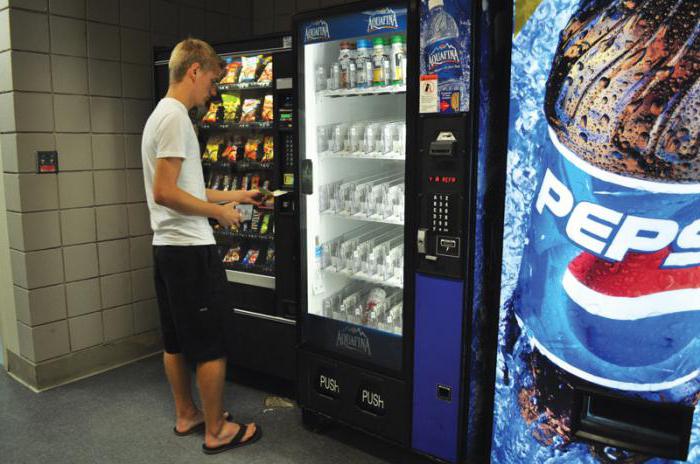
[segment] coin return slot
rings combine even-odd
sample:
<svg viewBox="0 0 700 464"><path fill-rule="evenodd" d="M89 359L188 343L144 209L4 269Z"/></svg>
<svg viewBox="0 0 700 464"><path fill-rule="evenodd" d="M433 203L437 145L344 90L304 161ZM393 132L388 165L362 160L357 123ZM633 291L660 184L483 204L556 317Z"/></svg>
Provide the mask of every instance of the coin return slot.
<svg viewBox="0 0 700 464"><path fill-rule="evenodd" d="M451 388L443 385L438 385L437 388L437 398L443 401L450 402L451 400Z"/></svg>
<svg viewBox="0 0 700 464"><path fill-rule="evenodd" d="M684 461L687 457L693 413L693 408L685 405L657 403L618 397L595 392L580 392L580 411L577 424L574 424L575 435L580 438L649 455Z"/></svg>

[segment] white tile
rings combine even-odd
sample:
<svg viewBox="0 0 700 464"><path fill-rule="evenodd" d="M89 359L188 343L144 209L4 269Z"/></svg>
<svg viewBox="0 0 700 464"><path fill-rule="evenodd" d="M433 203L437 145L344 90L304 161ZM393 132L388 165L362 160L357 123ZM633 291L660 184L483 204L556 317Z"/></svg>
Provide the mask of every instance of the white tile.
<svg viewBox="0 0 700 464"><path fill-rule="evenodd" d="M4 10L0 11L0 51L10 50L11 46L10 28L9 15L9 8Z"/></svg>
<svg viewBox="0 0 700 464"><path fill-rule="evenodd" d="M100 277L101 286L102 300L103 308L108 308L130 304L131 300L131 286L130 273L126 273L116 274Z"/></svg>
<svg viewBox="0 0 700 464"><path fill-rule="evenodd" d="M172 35L178 35L178 9L169 3L163 0L151 0L151 28L154 32Z"/></svg>
<svg viewBox="0 0 700 464"><path fill-rule="evenodd" d="M19 286L28 289L59 284L63 282L64 275L63 268L63 262L60 248L43 250L24 253L16 250L10 250L10 254L11 266L13 271L14 283Z"/></svg>
<svg viewBox="0 0 700 464"><path fill-rule="evenodd" d="M57 93L84 94L88 94L88 72L87 59L80 57L58 55L52 55L51 60L53 87L53 91Z"/></svg>
<svg viewBox="0 0 700 464"><path fill-rule="evenodd" d="M109 170L105 171L94 171L95 193L95 201L97 205L103 205L121 203L126 203L126 174L124 170Z"/></svg>
<svg viewBox="0 0 700 464"><path fill-rule="evenodd" d="M150 100L146 100L124 99L124 133L141 134L147 120L153 109L153 102Z"/></svg>
<svg viewBox="0 0 700 464"><path fill-rule="evenodd" d="M122 100L117 98L97 97L90 97L90 113L92 124L92 128L93 132L104 133L121 133L123 130L123 107Z"/></svg>
<svg viewBox="0 0 700 464"><path fill-rule="evenodd" d="M97 240L101 241L106 240L110 240L127 237L129 235L128 230L127 207L124 205L114 205L112 206L104 206L96 208L97 228Z"/></svg>
<svg viewBox="0 0 700 464"><path fill-rule="evenodd" d="M16 130L20 132L53 132L54 128L54 121L51 95L47 93L36 93L14 92L15 124Z"/></svg>
<svg viewBox="0 0 700 464"><path fill-rule="evenodd" d="M146 199L143 172L141 169L129 169L127 172L127 202L131 203L138 202L145 202Z"/></svg>
<svg viewBox="0 0 700 464"><path fill-rule="evenodd" d="M56 147L59 153L59 170L64 171L92 170L92 161L91 138L90 134L59 134L56 134Z"/></svg>
<svg viewBox="0 0 700 464"><path fill-rule="evenodd" d="M124 135L125 144L126 166L128 168L142 168L141 153L141 135Z"/></svg>
<svg viewBox="0 0 700 464"><path fill-rule="evenodd" d="M0 93L0 108L5 109L0 112L0 132L16 132L15 123L14 93L8 92L10 93Z"/></svg>
<svg viewBox="0 0 700 464"><path fill-rule="evenodd" d="M105 60L89 59L89 87L91 95L119 97L122 93L121 70L120 62Z"/></svg>
<svg viewBox="0 0 700 464"><path fill-rule="evenodd" d="M59 172L58 177L58 186L60 203L61 209L93 206L95 203L95 199L92 172L86 171L78 171L76 172Z"/></svg>
<svg viewBox="0 0 700 464"><path fill-rule="evenodd" d="M128 204L128 210L129 232L131 236L137 236L151 234L153 233L150 226L150 217L148 207L145 203Z"/></svg>
<svg viewBox="0 0 700 464"><path fill-rule="evenodd" d="M69 319L68 321L70 333L70 339L71 351L77 351L98 345L103 342L103 335L102 312L96 312Z"/></svg>
<svg viewBox="0 0 700 464"><path fill-rule="evenodd" d="M132 280L132 289L133 301L137 301L154 298L156 297L155 286L153 274L153 268L145 268L137 270L131 272Z"/></svg>
<svg viewBox="0 0 700 464"><path fill-rule="evenodd" d="M144 235L146 236L132 237L130 240L131 268L134 269L138 269L153 266L153 260L152 235Z"/></svg>
<svg viewBox="0 0 700 464"><path fill-rule="evenodd" d="M120 25L145 30L149 30L149 3L142 0L120 0Z"/></svg>
<svg viewBox="0 0 700 464"><path fill-rule="evenodd" d="M148 99L152 98L154 83L154 72L152 66L126 63L122 63L122 88L124 97Z"/></svg>
<svg viewBox="0 0 700 464"><path fill-rule="evenodd" d="M8 211L26 212L48 210L53 210L58 208L57 192L57 176L52 174L5 174L6 206Z"/></svg>
<svg viewBox="0 0 700 464"><path fill-rule="evenodd" d="M12 54L11 50L8 50L0 53L0 92L8 92L13 90L14 88L11 58Z"/></svg>
<svg viewBox="0 0 700 464"><path fill-rule="evenodd" d="M27 290L20 287L14 286L14 294L18 320L30 326L35 326L61 320L66 318L66 307L65 290L63 285L58 285L31 290Z"/></svg>
<svg viewBox="0 0 700 464"><path fill-rule="evenodd" d="M120 42L119 27L110 25L88 22L87 30L88 32L88 56L92 58L112 60L120 60Z"/></svg>
<svg viewBox="0 0 700 464"><path fill-rule="evenodd" d="M63 245L73 245L94 242L96 239L96 229L95 212L94 208L77 208L73 209L65 209L60 212L61 232L61 236Z"/></svg>
<svg viewBox="0 0 700 464"><path fill-rule="evenodd" d="M15 90L26 91L51 92L51 69L48 55L39 53L12 51L12 68L14 87Z"/></svg>
<svg viewBox="0 0 700 464"><path fill-rule="evenodd" d="M83 280L66 284L66 300L68 316L72 317L97 311L101 309L101 301L100 280L96 277L95 279Z"/></svg>
<svg viewBox="0 0 700 464"><path fill-rule="evenodd" d="M50 16L51 42L51 53L78 56L86 56L87 52L87 44L86 25L85 21L76 19L54 16Z"/></svg>
<svg viewBox="0 0 700 464"><path fill-rule="evenodd" d="M87 0L87 18L88 20L114 24L118 24L119 20L119 2L112 0Z"/></svg>
<svg viewBox="0 0 700 464"><path fill-rule="evenodd" d="M121 30L121 44L122 62L138 63L148 65L152 64L152 47L150 34L146 31L123 28Z"/></svg>
<svg viewBox="0 0 700 464"><path fill-rule="evenodd" d="M20 341L20 354L30 360L36 363L67 354L70 350L68 330L68 323L64 320L32 328L18 322L18 329Z"/></svg>
<svg viewBox="0 0 700 464"><path fill-rule="evenodd" d="M63 257L65 269L65 276L66 282L89 279L97 277L99 273L98 268L98 261L96 244L91 243L89 244L78 245L63 248Z"/></svg>
<svg viewBox="0 0 700 464"><path fill-rule="evenodd" d="M117 134L106 134L104 135L92 135L92 143L93 163L94 169L98 170L105 169L117 169L125 167L124 136Z"/></svg>
<svg viewBox="0 0 700 464"><path fill-rule="evenodd" d="M34 10L41 12L47 12L47 0L9 0L9 7L17 7L25 9Z"/></svg>
<svg viewBox="0 0 700 464"><path fill-rule="evenodd" d="M205 15L205 11L200 8L185 6L180 6L180 33L182 37L189 36L202 39L206 34Z"/></svg>
<svg viewBox="0 0 700 464"><path fill-rule="evenodd" d="M127 337L134 334L134 315L132 305L127 305L103 311L104 335L106 343L107 342Z"/></svg>
<svg viewBox="0 0 700 464"><path fill-rule="evenodd" d="M98 243L98 255L100 275L107 275L122 272L130 271L130 262L129 239L123 239L121 240L111 240Z"/></svg>
<svg viewBox="0 0 700 464"><path fill-rule="evenodd" d="M48 18L46 14L37 13L14 9L10 9L10 21L11 25L10 29L12 49L17 50L43 52L49 52L49 33Z"/></svg>
<svg viewBox="0 0 700 464"><path fill-rule="evenodd" d="M133 303L134 317L134 325L135 333L142 333L151 330L158 329L160 326L160 318L156 299L151 299Z"/></svg>
<svg viewBox="0 0 700 464"><path fill-rule="evenodd" d="M79 18L85 18L85 0L49 0L49 9L51 13L64 16L69 16Z"/></svg>
<svg viewBox="0 0 700 464"><path fill-rule="evenodd" d="M91 125L89 97L80 95L65 95L55 94L53 97L53 111L55 115L56 132L73 132L84 133L90 131Z"/></svg>
<svg viewBox="0 0 700 464"><path fill-rule="evenodd" d="M22 251L31 251L52 248L60 246L61 242L60 229L57 211L44 211L46 212L24 213L7 212L7 218L9 239L11 248Z"/></svg>

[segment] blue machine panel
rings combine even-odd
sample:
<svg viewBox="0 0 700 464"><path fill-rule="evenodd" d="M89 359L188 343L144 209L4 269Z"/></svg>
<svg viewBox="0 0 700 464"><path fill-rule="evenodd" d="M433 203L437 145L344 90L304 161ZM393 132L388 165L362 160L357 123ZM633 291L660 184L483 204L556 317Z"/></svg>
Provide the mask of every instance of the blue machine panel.
<svg viewBox="0 0 700 464"><path fill-rule="evenodd" d="M413 410L412 447L417 450L456 463L458 451L458 427L460 400L461 366L464 282L460 281L417 274L416 279ZM447 388L442 390L443 398L439 397L439 387ZM445 396L449 392L449 399Z"/></svg>

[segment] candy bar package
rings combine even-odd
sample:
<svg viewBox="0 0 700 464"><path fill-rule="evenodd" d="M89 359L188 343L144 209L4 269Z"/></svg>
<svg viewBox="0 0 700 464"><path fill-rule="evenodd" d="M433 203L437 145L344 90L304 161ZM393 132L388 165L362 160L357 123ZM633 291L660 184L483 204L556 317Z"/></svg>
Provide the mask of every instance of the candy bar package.
<svg viewBox="0 0 700 464"><path fill-rule="evenodd" d="M249 265L251 266L255 264L259 255L259 250L255 248L250 248L246 254L242 262L245 265Z"/></svg>
<svg viewBox="0 0 700 464"><path fill-rule="evenodd" d="M273 244L271 244L268 248L267 250L266 261L267 266L274 266L275 262L275 249Z"/></svg>
<svg viewBox="0 0 700 464"><path fill-rule="evenodd" d="M266 95L264 98L262 113L261 118L262 121L273 121L273 95Z"/></svg>
<svg viewBox="0 0 700 464"><path fill-rule="evenodd" d="M261 56L255 56L251 57L242 57L242 66L240 74L239 82L242 83L254 82L256 77L257 71L259 65L261 60Z"/></svg>
<svg viewBox="0 0 700 464"><path fill-rule="evenodd" d="M227 63L226 68L225 76L221 79L220 84L234 84L238 82L242 64L240 59L233 59Z"/></svg>
<svg viewBox="0 0 700 464"><path fill-rule="evenodd" d="M247 175L243 175L242 178L240 190L248 190L249 188L250 175L249 174Z"/></svg>
<svg viewBox="0 0 700 464"><path fill-rule="evenodd" d="M273 78L273 65L271 55L263 58L261 66L261 72L257 82L267 84L271 82Z"/></svg>
<svg viewBox="0 0 700 464"><path fill-rule="evenodd" d="M223 260L224 263L238 263L241 259L241 248L238 244L230 248L224 257Z"/></svg>
<svg viewBox="0 0 700 464"><path fill-rule="evenodd" d="M216 190L220 189L222 181L222 175L219 173L214 173L212 176L211 181L209 187L210 189L214 189Z"/></svg>
<svg viewBox="0 0 700 464"><path fill-rule="evenodd" d="M226 191L230 190L231 184L231 175L227 173L223 176L222 181L222 190Z"/></svg>
<svg viewBox="0 0 700 464"><path fill-rule="evenodd" d="M231 94L223 94L222 98L224 110L224 121L234 121L237 119L238 113L240 106L241 101L239 96Z"/></svg>
<svg viewBox="0 0 700 464"><path fill-rule="evenodd" d="M217 102L211 102L210 105L209 109L205 115L203 119L203 122L208 123L214 123L217 121L217 117L218 109L222 106L221 103Z"/></svg>
<svg viewBox="0 0 700 464"><path fill-rule="evenodd" d="M252 190L258 189L260 186L260 176L258 175L253 175L251 179L250 188Z"/></svg>
<svg viewBox="0 0 700 464"><path fill-rule="evenodd" d="M261 141L259 137L255 136L249 138L246 143L245 148L244 154L245 158L255 161L259 160L258 159L258 152Z"/></svg>
<svg viewBox="0 0 700 464"><path fill-rule="evenodd" d="M218 162L218 155L220 150L220 146L224 141L219 137L211 137L207 142L202 158L203 161L209 161L213 163Z"/></svg>
<svg viewBox="0 0 700 464"><path fill-rule="evenodd" d="M259 229L261 221L261 215L259 211L254 209L251 221L251 230L254 232L259 232Z"/></svg>
<svg viewBox="0 0 700 464"><path fill-rule="evenodd" d="M241 183L240 176L234 176L232 177L231 186L230 190L235 190L239 189L240 183Z"/></svg>
<svg viewBox="0 0 700 464"><path fill-rule="evenodd" d="M273 160L274 156L274 146L273 137L270 135L265 135L263 141L263 155L262 162L269 162Z"/></svg>
<svg viewBox="0 0 700 464"><path fill-rule="evenodd" d="M256 122L258 110L260 106L260 99L245 99L243 105L242 112L240 120L241 123L247 123Z"/></svg>

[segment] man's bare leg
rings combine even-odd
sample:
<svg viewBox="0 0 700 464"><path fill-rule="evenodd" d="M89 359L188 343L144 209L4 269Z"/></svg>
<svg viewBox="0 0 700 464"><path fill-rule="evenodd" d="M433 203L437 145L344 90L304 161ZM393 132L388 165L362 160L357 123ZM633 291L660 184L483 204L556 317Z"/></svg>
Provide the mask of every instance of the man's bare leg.
<svg viewBox="0 0 700 464"><path fill-rule="evenodd" d="M204 411L204 418L206 426L205 443L207 447L216 447L230 442L238 432L240 427L237 423L226 421L223 416L223 393L226 365L225 357L215 360L203 362L197 365L197 381ZM255 433L256 425L251 423L242 440L247 440Z"/></svg>
<svg viewBox="0 0 700 464"><path fill-rule="evenodd" d="M164 353L164 364L166 375L170 384L175 403L176 415L176 428L179 432L183 432L202 422L203 418L202 412L198 409L193 400L191 386L191 378L188 366L182 354L174 354Z"/></svg>

